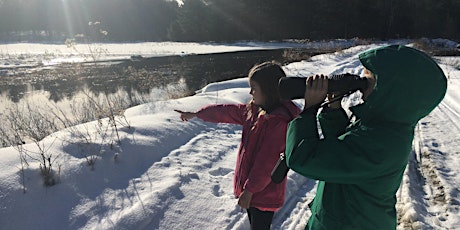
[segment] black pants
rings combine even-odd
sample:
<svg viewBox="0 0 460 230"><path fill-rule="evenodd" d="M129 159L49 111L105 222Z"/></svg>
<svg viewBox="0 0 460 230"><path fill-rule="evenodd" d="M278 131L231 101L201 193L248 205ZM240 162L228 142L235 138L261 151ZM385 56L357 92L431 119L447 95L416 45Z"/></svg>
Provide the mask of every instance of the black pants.
<svg viewBox="0 0 460 230"><path fill-rule="evenodd" d="M256 208L252 207L250 207L247 211L251 228L251 230L269 230L270 228L274 213L273 211L262 211Z"/></svg>

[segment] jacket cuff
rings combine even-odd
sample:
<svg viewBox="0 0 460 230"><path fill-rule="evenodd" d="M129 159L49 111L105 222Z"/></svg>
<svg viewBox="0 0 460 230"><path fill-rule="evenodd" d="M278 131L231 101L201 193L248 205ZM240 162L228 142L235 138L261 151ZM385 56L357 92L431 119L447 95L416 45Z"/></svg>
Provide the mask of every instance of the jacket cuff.
<svg viewBox="0 0 460 230"><path fill-rule="evenodd" d="M320 107L319 105L315 105L303 110L300 114L301 115L316 115Z"/></svg>

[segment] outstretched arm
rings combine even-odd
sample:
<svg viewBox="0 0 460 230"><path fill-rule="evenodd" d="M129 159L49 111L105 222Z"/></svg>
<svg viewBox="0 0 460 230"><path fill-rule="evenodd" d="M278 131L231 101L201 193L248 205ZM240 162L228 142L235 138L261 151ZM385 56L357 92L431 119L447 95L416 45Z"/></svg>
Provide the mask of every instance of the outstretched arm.
<svg viewBox="0 0 460 230"><path fill-rule="evenodd" d="M187 121L197 116L196 112L187 112L175 109L174 111L178 112L179 114L180 112L180 117L182 121Z"/></svg>
<svg viewBox="0 0 460 230"><path fill-rule="evenodd" d="M174 111L180 113L181 118L184 122L195 117L207 122L217 123L242 124L245 118L244 114L247 109L247 104L214 104L203 107L195 112L186 112L179 110L175 109Z"/></svg>

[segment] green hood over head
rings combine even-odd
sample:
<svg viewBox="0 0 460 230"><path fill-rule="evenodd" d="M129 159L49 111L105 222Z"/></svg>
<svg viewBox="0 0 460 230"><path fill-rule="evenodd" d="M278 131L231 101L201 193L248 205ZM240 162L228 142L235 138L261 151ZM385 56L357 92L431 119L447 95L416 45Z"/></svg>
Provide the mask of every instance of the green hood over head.
<svg viewBox="0 0 460 230"><path fill-rule="evenodd" d="M447 80L442 70L433 59L426 54L416 49L400 45L391 45L367 51L358 55L362 65L373 73L377 80L374 90L365 103L358 107L365 107L371 115L366 119L377 119L381 121L388 121L414 125L422 118L429 114L443 99L447 88Z"/></svg>

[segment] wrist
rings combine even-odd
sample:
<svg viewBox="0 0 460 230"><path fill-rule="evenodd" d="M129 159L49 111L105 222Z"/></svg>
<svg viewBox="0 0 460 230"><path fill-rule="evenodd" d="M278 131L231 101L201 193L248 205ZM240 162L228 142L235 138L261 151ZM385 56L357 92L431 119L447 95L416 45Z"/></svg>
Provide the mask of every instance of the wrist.
<svg viewBox="0 0 460 230"><path fill-rule="evenodd" d="M247 196L252 197L253 193L247 190L244 190L244 192Z"/></svg>
<svg viewBox="0 0 460 230"><path fill-rule="evenodd" d="M330 112L337 111L342 109L342 107L333 107L327 106L329 107L324 107L322 111L323 112L327 112L325 113Z"/></svg>
<svg viewBox="0 0 460 230"><path fill-rule="evenodd" d="M312 114L316 115L317 112L320 106L310 106L308 107L304 107L303 112L302 110L301 114Z"/></svg>
<svg viewBox="0 0 460 230"><path fill-rule="evenodd" d="M327 108L334 109L338 109L342 108L342 106L340 102L336 103L338 102L336 102L328 104Z"/></svg>

